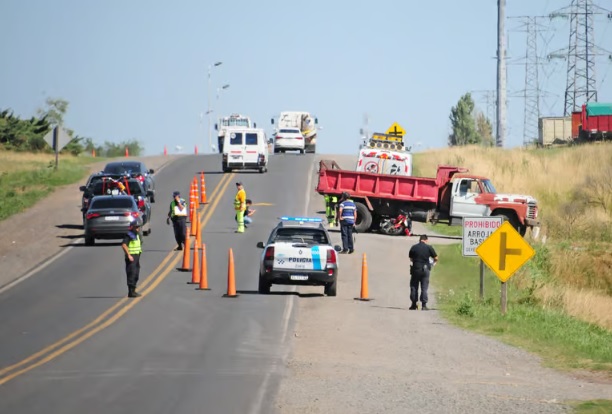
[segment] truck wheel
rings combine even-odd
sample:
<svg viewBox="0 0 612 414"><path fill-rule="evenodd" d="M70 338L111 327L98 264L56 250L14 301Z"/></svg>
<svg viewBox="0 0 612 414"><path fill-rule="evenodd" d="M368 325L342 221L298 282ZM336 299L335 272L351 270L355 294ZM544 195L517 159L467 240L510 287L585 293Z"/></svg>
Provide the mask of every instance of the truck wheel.
<svg viewBox="0 0 612 414"><path fill-rule="evenodd" d="M357 209L357 221L355 225L356 232L363 233L370 229L372 222L372 216L370 212L366 206L362 203L356 202L355 205Z"/></svg>
<svg viewBox="0 0 612 414"><path fill-rule="evenodd" d="M497 216L502 218L502 223L508 221L519 234L524 237L526 233L526 227L520 224L520 223L517 218L513 217L508 217L507 215L503 214L496 214L493 216Z"/></svg>
<svg viewBox="0 0 612 414"><path fill-rule="evenodd" d="M260 275L259 277L259 281L258 290L259 294L268 294L270 293L271 285L265 278Z"/></svg>
<svg viewBox="0 0 612 414"><path fill-rule="evenodd" d="M85 244L88 246L93 246L95 243L95 238L92 236L86 235L85 238Z"/></svg>
<svg viewBox="0 0 612 414"><path fill-rule="evenodd" d="M337 294L337 280L335 280L335 281L329 284L325 285L324 290L324 294L327 296L336 296Z"/></svg>

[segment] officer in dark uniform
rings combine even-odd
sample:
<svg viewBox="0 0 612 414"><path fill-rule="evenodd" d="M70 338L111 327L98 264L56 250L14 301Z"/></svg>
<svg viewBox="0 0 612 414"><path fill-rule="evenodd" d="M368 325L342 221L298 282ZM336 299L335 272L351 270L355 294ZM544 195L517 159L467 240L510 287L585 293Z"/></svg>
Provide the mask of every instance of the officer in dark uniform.
<svg viewBox="0 0 612 414"><path fill-rule="evenodd" d="M173 191L173 199L170 204L167 221L168 225L172 220L174 231L175 239L178 246L176 250L182 250L186 240L186 227L187 215L188 213L185 200L180 197L180 191Z"/></svg>
<svg viewBox="0 0 612 414"><path fill-rule="evenodd" d="M421 289L420 302L421 300L422 310L428 310L427 306L428 296L428 289L431 266L430 258L432 258L434 267L438 260L437 254L433 247L428 244L428 239L427 235L420 235L418 244L412 246L409 252L409 257L412 263L410 270L411 275L410 284L410 297L412 304L409 310L414 310L418 309L417 304L419 284Z"/></svg>
<svg viewBox="0 0 612 414"><path fill-rule="evenodd" d="M128 291L128 297L133 298L142 296L141 294L136 292L136 286L139 279L140 263L140 256L142 252L142 244L139 230L140 226L137 221L133 221L130 226L130 229L123 240L121 246L125 254L125 260Z"/></svg>

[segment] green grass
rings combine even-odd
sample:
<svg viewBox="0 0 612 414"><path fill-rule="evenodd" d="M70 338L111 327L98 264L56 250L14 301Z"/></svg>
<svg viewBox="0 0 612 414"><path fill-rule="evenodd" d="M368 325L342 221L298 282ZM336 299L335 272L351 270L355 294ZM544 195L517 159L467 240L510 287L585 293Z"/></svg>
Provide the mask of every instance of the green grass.
<svg viewBox="0 0 612 414"><path fill-rule="evenodd" d="M450 226L444 223L440 223L435 225L429 223L425 223L424 226L430 231L441 235L450 236L457 236L462 237L462 232L463 226Z"/></svg>
<svg viewBox="0 0 612 414"><path fill-rule="evenodd" d="M495 337L509 344L523 348L541 356L545 365L561 369L585 369L602 372L612 376L612 332L600 327L580 321L565 314L559 309L542 307L534 298L532 289L519 289L514 282L521 278L527 278L526 266L515 274L507 283L507 314L502 316L500 306L500 296L501 283L493 273L485 266L485 292L482 302L479 297L479 258L462 257L460 243L455 245L434 246L440 257L440 263L433 269L431 281L437 292L439 307L443 315L450 321L464 328ZM524 286L536 286L535 279L533 284L520 283Z"/></svg>
<svg viewBox="0 0 612 414"><path fill-rule="evenodd" d="M572 405L574 408L576 414L607 414L612 413L612 400L594 400L592 401L586 401L574 403Z"/></svg>
<svg viewBox="0 0 612 414"><path fill-rule="evenodd" d="M75 183L86 178L89 170L88 165L106 160L101 158L61 156L57 170L53 169L55 165L53 156L48 157L19 157L18 155L2 152L0 158L0 221L25 210L52 192L59 186Z"/></svg>

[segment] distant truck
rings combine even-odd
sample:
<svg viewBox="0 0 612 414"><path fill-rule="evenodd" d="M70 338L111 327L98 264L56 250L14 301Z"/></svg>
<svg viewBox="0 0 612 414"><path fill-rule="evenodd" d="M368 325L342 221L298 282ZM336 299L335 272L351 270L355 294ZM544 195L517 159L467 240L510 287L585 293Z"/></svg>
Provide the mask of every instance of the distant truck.
<svg viewBox="0 0 612 414"><path fill-rule="evenodd" d="M299 111L285 111L280 113L273 135L275 137L278 130L290 128L299 128L305 140L305 153L315 153L316 149L317 129L318 119L307 112ZM272 125L276 124L273 117L271 120Z"/></svg>
<svg viewBox="0 0 612 414"><path fill-rule="evenodd" d="M523 237L529 227L536 238L539 233L538 207L536 199L529 195L499 194L488 178L469 174L467 169L453 166L439 165L436 178L380 174L340 169L334 160L320 160L319 175L316 191L320 194L340 197L342 192L348 192L355 202L358 213L356 229L359 233L371 230L390 217L395 218L401 210L410 213L413 220L434 223L447 221L449 225L461 225L463 218L498 216L511 223Z"/></svg>
<svg viewBox="0 0 612 414"><path fill-rule="evenodd" d="M590 102L583 105L581 111L572 112L572 138L577 142L601 141L612 140L612 103L604 103Z"/></svg>
<svg viewBox="0 0 612 414"><path fill-rule="evenodd" d="M218 131L218 152L223 154L223 146L225 141L225 137L227 129L235 127L244 128L256 128L256 123L252 122L250 117L236 113L219 119L215 126L215 130Z"/></svg>
<svg viewBox="0 0 612 414"><path fill-rule="evenodd" d="M538 140L538 147L548 147L557 144L568 144L572 142L572 117L543 117L539 119Z"/></svg>
<svg viewBox="0 0 612 414"><path fill-rule="evenodd" d="M406 149L403 142L403 138L398 136L379 133L373 133L371 137L361 146L356 167L356 171L370 172L376 174L403 175L408 176L412 175L412 156L410 149Z"/></svg>

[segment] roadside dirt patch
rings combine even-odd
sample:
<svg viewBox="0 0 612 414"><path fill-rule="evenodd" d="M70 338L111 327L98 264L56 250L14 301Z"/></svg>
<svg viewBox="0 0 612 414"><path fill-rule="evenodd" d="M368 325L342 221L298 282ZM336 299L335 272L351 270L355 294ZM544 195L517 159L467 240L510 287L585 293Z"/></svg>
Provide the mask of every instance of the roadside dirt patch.
<svg viewBox="0 0 612 414"><path fill-rule="evenodd" d="M76 183L57 188L54 192L25 211L0 222L0 279L0 288L11 283L50 258L60 253L76 240L81 239L83 234L81 214L80 210L82 194L77 188L84 183ZM181 157L174 155L167 156L135 157L128 159L146 162L147 167L156 170ZM102 170L106 162L91 165L90 173Z"/></svg>

